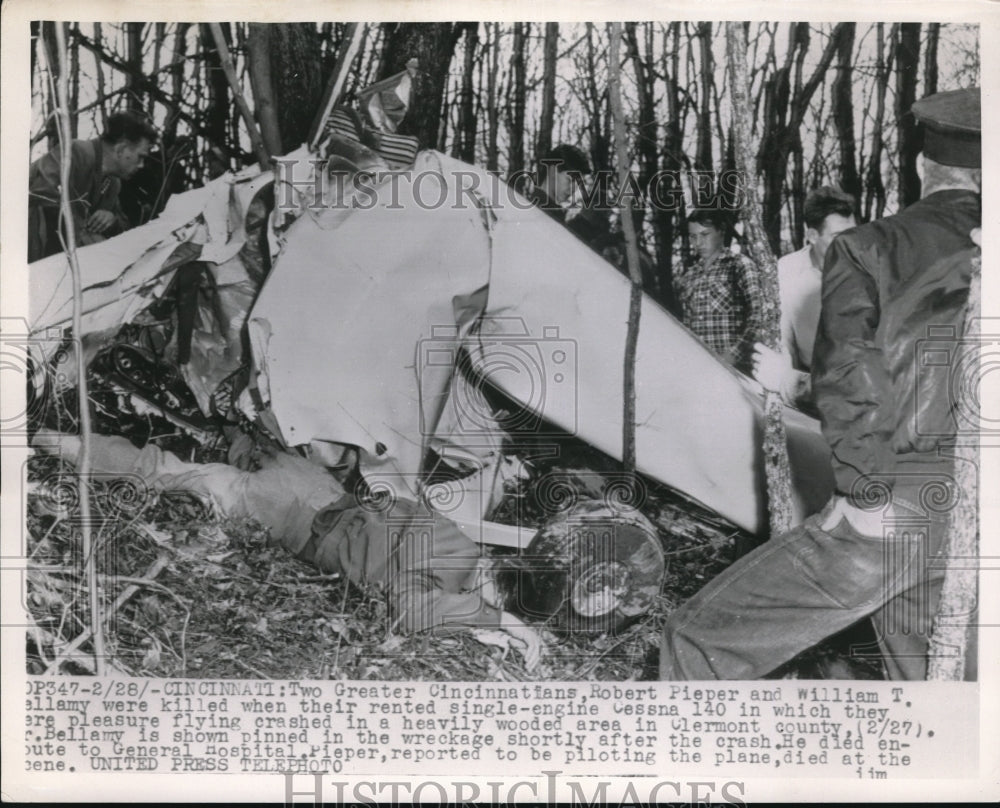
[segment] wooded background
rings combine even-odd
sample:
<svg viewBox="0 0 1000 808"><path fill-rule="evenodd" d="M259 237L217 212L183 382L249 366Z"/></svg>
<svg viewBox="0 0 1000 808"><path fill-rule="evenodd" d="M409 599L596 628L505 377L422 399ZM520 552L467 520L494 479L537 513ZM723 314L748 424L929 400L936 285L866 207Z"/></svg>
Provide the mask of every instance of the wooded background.
<svg viewBox="0 0 1000 808"><path fill-rule="evenodd" d="M802 205L810 187L837 184L856 198L863 222L890 213L920 198L917 130L906 112L915 99L932 92L980 84L979 32L976 25L925 23L753 23L746 24L754 139L764 227L773 250L779 254L803 245ZM494 23L364 24L360 52L350 67L343 102L351 103L363 87L402 70L410 57L420 60L414 98L401 131L418 136L422 144L505 175L536 167L536 159L561 141L581 145L597 170L614 169L608 89L609 29L604 23ZM181 23L70 23L68 57L72 136L95 138L109 114L120 109L144 110L163 132L163 148L122 199L136 224L158 213L171 193L194 187L225 171L256 162L207 24ZM645 22L625 24L622 83L632 173L642 189L658 171L677 177L685 204L645 207L639 235L650 258L642 279L646 290L672 308L672 271L686 254L685 205L692 204L688 172L720 172L733 167L724 24L712 22ZM304 143L349 27L347 23L228 23L221 26L247 98L272 154L289 152ZM51 55L56 53L53 22L32 22L32 159L54 145ZM670 186L660 186L660 199L669 196Z"/></svg>

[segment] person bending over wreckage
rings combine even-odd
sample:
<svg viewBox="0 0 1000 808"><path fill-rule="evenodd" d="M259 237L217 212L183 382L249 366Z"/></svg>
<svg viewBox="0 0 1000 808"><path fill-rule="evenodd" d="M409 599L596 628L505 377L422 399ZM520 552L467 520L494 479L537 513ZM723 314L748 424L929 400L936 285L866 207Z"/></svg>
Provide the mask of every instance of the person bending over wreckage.
<svg viewBox="0 0 1000 808"><path fill-rule="evenodd" d="M454 523L412 500L397 499L389 509L361 501L346 490L332 474L310 460L278 450L265 451L258 470L246 471L224 463L188 463L150 443L140 450L124 437L93 435L90 444L90 464L92 473L139 477L154 491L184 490L209 499L223 515L234 519L253 518L269 529L271 539L299 558L326 572L342 573L354 584L386 591L396 626L407 632L451 630L462 627L499 628L513 637L529 669L536 667L541 655L541 636L515 616L493 605L488 586L476 591L483 569L481 549L459 530ZM82 447L81 438L41 429L31 443L37 450L59 455L75 465Z"/></svg>

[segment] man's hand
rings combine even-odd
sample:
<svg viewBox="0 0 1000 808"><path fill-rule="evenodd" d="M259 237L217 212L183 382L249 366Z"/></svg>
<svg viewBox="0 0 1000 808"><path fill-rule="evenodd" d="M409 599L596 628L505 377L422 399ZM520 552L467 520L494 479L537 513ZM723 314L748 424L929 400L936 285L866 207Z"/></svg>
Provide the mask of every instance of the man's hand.
<svg viewBox="0 0 1000 808"><path fill-rule="evenodd" d="M541 661L542 639L538 632L513 615L507 612L501 612L500 628L511 636L521 652L524 659L526 669L530 671L535 669Z"/></svg>
<svg viewBox="0 0 1000 808"><path fill-rule="evenodd" d="M116 217L112 212L105 210L97 210L86 220L86 229L90 232L100 234L105 233L116 221Z"/></svg>
<svg viewBox="0 0 1000 808"><path fill-rule="evenodd" d="M830 532L840 523L842 519L846 519L855 531L869 537L876 538L883 538L886 525L892 523L894 514L891 506L874 510L867 510L859 508L853 505L844 497L835 495L828 504L829 512L821 524L821 528L826 532Z"/></svg>
<svg viewBox="0 0 1000 808"><path fill-rule="evenodd" d="M978 247L982 247L982 228L974 228L970 233L970 238Z"/></svg>
<svg viewBox="0 0 1000 808"><path fill-rule="evenodd" d="M766 389L779 392L793 385L795 372L790 358L786 353L773 350L762 343L755 343L752 362L754 378Z"/></svg>

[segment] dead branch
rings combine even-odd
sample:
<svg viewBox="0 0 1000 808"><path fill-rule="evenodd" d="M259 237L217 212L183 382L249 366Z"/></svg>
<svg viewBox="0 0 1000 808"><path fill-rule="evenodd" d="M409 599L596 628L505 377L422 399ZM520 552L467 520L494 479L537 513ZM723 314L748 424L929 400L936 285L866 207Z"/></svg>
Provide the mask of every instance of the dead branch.
<svg viewBox="0 0 1000 808"><path fill-rule="evenodd" d="M227 44L220 25L216 23L208 23L218 52L221 64L234 96L238 108L247 128L253 148L263 171L268 171L271 167L271 157L268 153L251 111L243 94Z"/></svg>
<svg viewBox="0 0 1000 808"><path fill-rule="evenodd" d="M161 553L153 563L142 578L123 578L116 576L99 576L106 581L129 581L130 585L119 595L104 616L104 620L108 620L113 615L143 586L153 586L178 600L180 599L171 591L152 580L169 564L169 555ZM92 628L83 632L58 653L56 657L46 670L46 673L55 673L63 663L69 660L76 650L92 636ZM87 581L92 598L99 595L95 581ZM179 601L184 609L188 610L183 601ZM98 662L103 661L103 657L98 657Z"/></svg>
<svg viewBox="0 0 1000 808"><path fill-rule="evenodd" d="M70 268L73 295L72 332L77 341L82 333L82 280L76 252L76 226L70 200L70 183L72 156L71 126L69 104L65 23L55 23L55 32L58 54L58 79L56 87L57 106L55 118L61 151L60 172L60 238L65 233L63 245ZM96 584L96 558L92 541L89 476L90 464L90 411L87 376L82 348L78 343L75 353L77 365L81 448L77 465L77 481L81 520L80 531L85 576L90 585L89 612L94 642L95 669L99 676L105 673L105 650L100 601Z"/></svg>

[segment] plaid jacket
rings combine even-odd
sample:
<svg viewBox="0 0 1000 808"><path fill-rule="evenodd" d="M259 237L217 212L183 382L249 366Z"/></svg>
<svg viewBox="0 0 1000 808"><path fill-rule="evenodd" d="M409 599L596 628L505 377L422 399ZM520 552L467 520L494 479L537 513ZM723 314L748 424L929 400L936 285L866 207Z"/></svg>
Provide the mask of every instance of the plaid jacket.
<svg viewBox="0 0 1000 808"><path fill-rule="evenodd" d="M725 250L715 257L707 267L700 263L682 276L679 282L684 322L711 350L742 372L750 374L753 345L759 338L762 323L760 283L758 269L748 257Z"/></svg>

